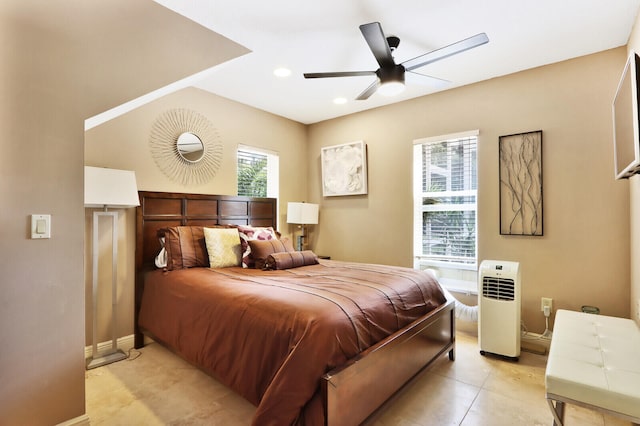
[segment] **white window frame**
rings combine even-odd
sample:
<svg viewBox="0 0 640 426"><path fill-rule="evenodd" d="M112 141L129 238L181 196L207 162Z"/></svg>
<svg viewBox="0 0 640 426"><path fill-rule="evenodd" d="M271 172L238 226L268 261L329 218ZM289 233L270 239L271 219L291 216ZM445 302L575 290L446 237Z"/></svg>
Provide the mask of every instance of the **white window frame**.
<svg viewBox="0 0 640 426"><path fill-rule="evenodd" d="M446 276L440 280L448 289L461 290L468 292L474 292L476 288L478 226L477 219L477 189L471 189L459 191L422 192L423 165L422 160L422 146L427 143L448 141L473 137L478 138L479 130L470 131L418 139L413 141L414 147L413 182L414 208L413 240L414 244L414 268L419 269L433 269ZM423 211L451 211L455 210L463 211L476 211L476 245L475 250L476 256L473 262L463 261L457 263L455 257L447 256L423 255ZM475 204L446 205L440 204L423 206L423 197L446 197L449 196L476 196ZM448 170L442 172L448 175ZM476 171L477 169L477 156L476 158ZM450 185L450 179L446 180Z"/></svg>

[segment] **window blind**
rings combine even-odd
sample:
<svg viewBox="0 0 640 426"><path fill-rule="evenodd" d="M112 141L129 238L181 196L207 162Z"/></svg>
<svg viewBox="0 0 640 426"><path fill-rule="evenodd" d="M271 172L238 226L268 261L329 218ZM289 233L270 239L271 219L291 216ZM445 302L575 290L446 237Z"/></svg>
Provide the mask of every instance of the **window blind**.
<svg viewBox="0 0 640 426"><path fill-rule="evenodd" d="M267 197L267 184L268 168L267 154L248 150L238 149L237 154L238 166L238 195L242 196L263 197Z"/></svg>
<svg viewBox="0 0 640 426"><path fill-rule="evenodd" d="M442 140L429 140L421 143L416 153L420 152L421 177L419 198L421 202L422 242L421 246L422 256L435 260L462 263L476 263L476 208L477 186L477 136L465 136L457 138Z"/></svg>

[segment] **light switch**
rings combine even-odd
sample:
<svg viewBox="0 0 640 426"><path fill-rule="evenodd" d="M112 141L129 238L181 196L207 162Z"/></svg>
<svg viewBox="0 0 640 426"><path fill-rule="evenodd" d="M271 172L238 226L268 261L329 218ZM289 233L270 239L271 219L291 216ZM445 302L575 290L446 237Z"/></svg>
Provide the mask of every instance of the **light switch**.
<svg viewBox="0 0 640 426"><path fill-rule="evenodd" d="M51 238L51 215L37 214L31 214L31 239L38 239Z"/></svg>

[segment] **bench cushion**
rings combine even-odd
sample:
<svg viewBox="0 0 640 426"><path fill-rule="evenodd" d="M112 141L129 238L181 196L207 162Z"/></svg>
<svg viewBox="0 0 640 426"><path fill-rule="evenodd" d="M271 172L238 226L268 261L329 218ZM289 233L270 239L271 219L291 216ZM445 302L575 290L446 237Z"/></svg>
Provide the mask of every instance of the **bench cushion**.
<svg viewBox="0 0 640 426"><path fill-rule="evenodd" d="M589 314L564 310L557 310L553 335L546 370L546 393L570 399L640 419L640 330L635 322L629 319Z"/></svg>

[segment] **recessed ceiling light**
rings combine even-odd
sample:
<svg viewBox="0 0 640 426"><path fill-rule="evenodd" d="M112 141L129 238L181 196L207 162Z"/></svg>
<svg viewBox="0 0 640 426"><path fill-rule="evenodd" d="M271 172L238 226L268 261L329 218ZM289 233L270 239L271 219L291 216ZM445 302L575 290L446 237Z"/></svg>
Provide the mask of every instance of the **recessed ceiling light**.
<svg viewBox="0 0 640 426"><path fill-rule="evenodd" d="M275 76L280 77L287 77L291 75L291 70L287 68L281 67L280 68L276 68L273 72Z"/></svg>
<svg viewBox="0 0 640 426"><path fill-rule="evenodd" d="M333 100L334 103L340 105L345 104L347 103L347 99L343 97L338 97Z"/></svg>

